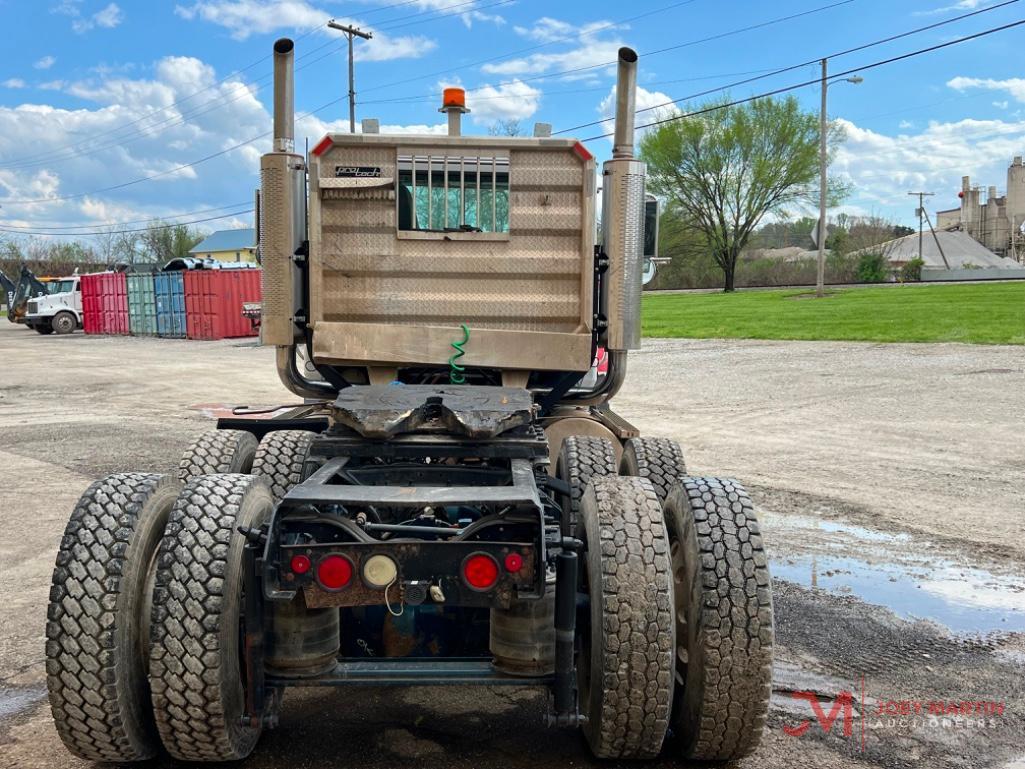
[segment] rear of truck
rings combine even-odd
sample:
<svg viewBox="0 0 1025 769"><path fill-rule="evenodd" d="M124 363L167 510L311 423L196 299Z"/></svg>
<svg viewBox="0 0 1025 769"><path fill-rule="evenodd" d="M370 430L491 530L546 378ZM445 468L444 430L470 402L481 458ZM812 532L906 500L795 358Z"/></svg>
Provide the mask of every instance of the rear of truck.
<svg viewBox="0 0 1025 769"><path fill-rule="evenodd" d="M614 151L599 171L589 150L574 139L463 137L464 99L455 88L446 92L447 136L383 136L366 123L362 134L328 134L304 157L293 151L293 42L275 43L274 147L261 160L258 243L263 270L261 340L274 348L279 378L305 405L263 413L241 409L188 447L176 477L122 473L93 484L72 516L57 562L47 632L51 703L60 735L76 755L103 760L140 760L163 748L180 760L225 761L247 757L265 727L276 726L286 688L480 684L540 688L548 694L547 725L580 728L599 758L656 758L672 726L680 758L729 761L752 752L764 726L771 672L772 618L767 565L751 502L735 480L689 477L679 444L666 438L644 438L608 404L625 380L627 353L639 347L645 228L644 165L632 157L637 55L620 49ZM110 683L100 701L104 718L77 715L82 692L67 671L99 663L87 649L117 637L100 661ZM123 576L102 586L104 605L117 607L82 630L84 584L98 567ZM598 184L601 188L601 237L595 237Z"/></svg>

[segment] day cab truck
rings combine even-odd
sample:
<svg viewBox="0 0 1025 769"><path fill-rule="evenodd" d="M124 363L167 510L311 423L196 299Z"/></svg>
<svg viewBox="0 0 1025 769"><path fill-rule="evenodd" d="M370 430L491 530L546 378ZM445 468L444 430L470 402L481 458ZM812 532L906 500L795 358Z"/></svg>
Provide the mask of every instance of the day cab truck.
<svg viewBox="0 0 1025 769"><path fill-rule="evenodd" d="M24 323L41 334L68 334L82 327L82 300L80 276L76 275L49 281L46 285L48 293L28 299Z"/></svg>

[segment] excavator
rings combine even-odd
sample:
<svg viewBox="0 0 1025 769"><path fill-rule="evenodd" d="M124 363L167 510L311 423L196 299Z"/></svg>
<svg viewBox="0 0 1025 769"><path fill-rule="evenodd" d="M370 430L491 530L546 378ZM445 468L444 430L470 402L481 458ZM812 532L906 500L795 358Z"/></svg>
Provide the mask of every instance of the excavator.
<svg viewBox="0 0 1025 769"><path fill-rule="evenodd" d="M4 293L3 297L5 306L8 308L12 305L14 295L17 285L0 270L0 289L2 289Z"/></svg>
<svg viewBox="0 0 1025 769"><path fill-rule="evenodd" d="M23 266L18 282L14 287L13 291L6 285L11 282L5 278L4 283L5 288L9 293L10 298L7 312L8 320L13 323L24 324L29 300L34 297L45 295L48 291L46 282L36 277L27 267Z"/></svg>

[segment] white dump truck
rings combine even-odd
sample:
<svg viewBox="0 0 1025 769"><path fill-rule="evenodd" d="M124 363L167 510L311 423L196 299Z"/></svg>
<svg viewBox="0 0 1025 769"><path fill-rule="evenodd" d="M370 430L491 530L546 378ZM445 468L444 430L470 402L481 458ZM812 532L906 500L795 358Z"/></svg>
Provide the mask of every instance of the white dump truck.
<svg viewBox="0 0 1025 769"><path fill-rule="evenodd" d="M28 300L24 323L41 334L68 334L82 327L82 300L80 276L75 275L64 278L56 279L47 283L47 293Z"/></svg>

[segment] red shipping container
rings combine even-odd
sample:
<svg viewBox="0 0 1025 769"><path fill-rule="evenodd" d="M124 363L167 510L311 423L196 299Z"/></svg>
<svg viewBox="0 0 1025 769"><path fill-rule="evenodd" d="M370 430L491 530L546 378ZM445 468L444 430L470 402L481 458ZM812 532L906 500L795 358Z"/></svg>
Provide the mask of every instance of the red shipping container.
<svg viewBox="0 0 1025 769"><path fill-rule="evenodd" d="M258 332L242 313L244 302L261 302L261 270L248 268L224 270L192 270L184 273L187 338L203 340L256 336Z"/></svg>
<svg viewBox="0 0 1025 769"><path fill-rule="evenodd" d="M86 334L102 334L101 327L100 290L100 280L102 273L82 275L80 284L82 297L83 315L82 319L83 329Z"/></svg>
<svg viewBox="0 0 1025 769"><path fill-rule="evenodd" d="M127 293L127 282L125 273L108 272L101 274L101 333L112 335L129 335L129 319Z"/></svg>
<svg viewBox="0 0 1025 769"><path fill-rule="evenodd" d="M81 281L83 312L83 330L88 334L125 335L129 334L127 296L127 281L124 273L105 272L83 275Z"/></svg>

